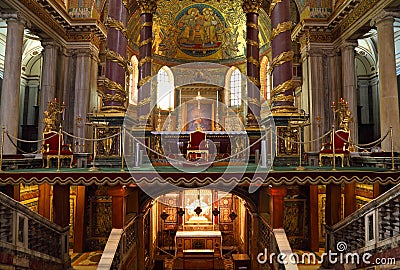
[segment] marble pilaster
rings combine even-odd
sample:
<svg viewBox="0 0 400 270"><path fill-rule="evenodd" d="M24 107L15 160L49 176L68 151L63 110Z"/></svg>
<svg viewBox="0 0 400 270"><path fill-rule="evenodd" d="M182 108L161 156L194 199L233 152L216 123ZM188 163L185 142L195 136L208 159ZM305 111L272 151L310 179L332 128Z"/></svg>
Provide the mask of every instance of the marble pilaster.
<svg viewBox="0 0 400 270"><path fill-rule="evenodd" d="M8 14L1 14L3 19L5 19L7 23L7 31L6 46L4 64L4 72L1 99L1 123L11 135L17 137L18 135L18 121L14 118L18 115L19 107L20 85L21 70L22 52L25 20L17 13L10 13ZM3 147L4 154L14 154L18 151L9 140L5 139L4 149Z"/></svg>
<svg viewBox="0 0 400 270"><path fill-rule="evenodd" d="M394 151L400 151L400 132L399 109L399 102L397 81L396 74L396 65L394 39L394 17L399 17L400 13L382 11L375 20L375 23L377 27L378 41L379 76L380 100L380 124L381 136L384 136L391 126L393 127L393 133ZM390 139L387 139L382 142L382 149L386 151L391 151L391 146Z"/></svg>
<svg viewBox="0 0 400 270"><path fill-rule="evenodd" d="M69 133L73 133L74 111L75 88L75 84L76 76L75 78L76 70L76 56L73 49L67 49L63 52L65 55L65 59L64 64L65 66L63 75L65 79L65 87L63 93L62 100L66 106L65 117L63 123L63 130ZM72 141L68 138L67 141L69 143Z"/></svg>

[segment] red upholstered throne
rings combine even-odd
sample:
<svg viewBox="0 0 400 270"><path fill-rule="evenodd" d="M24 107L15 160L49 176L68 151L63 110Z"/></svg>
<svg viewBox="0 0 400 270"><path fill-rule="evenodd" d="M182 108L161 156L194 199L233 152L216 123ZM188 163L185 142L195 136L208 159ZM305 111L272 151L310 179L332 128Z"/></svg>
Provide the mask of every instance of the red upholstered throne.
<svg viewBox="0 0 400 270"><path fill-rule="evenodd" d="M46 168L49 168L50 164L50 160L53 158L62 160L63 159L70 159L70 168L72 168L73 158L73 153L71 149L71 144L63 144L63 134L59 135L56 131L51 131L43 133L44 141L42 148L43 168L45 164L45 160L47 161ZM61 142L61 147L58 146Z"/></svg>
<svg viewBox="0 0 400 270"><path fill-rule="evenodd" d="M336 131L335 132L334 139L334 143L335 153L333 153L333 144L332 137L331 135L331 140L329 143L323 144L323 146L320 152L319 153L319 166L322 166L322 158L325 157L333 158L340 157L341 161L342 167L344 167L344 159L347 158L347 166L349 166L350 153L349 149L350 133L349 131L342 130L338 130Z"/></svg>
<svg viewBox="0 0 400 270"><path fill-rule="evenodd" d="M188 145L186 154L188 160L194 160L200 157L200 158L204 158L206 161L208 158L208 144L206 140L206 133L200 130L196 130L196 131L190 133L190 137Z"/></svg>

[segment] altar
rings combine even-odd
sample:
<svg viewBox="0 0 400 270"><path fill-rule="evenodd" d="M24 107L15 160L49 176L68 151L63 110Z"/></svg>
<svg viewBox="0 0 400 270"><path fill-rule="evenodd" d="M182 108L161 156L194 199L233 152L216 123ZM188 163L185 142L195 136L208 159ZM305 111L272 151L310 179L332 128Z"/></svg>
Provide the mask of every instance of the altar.
<svg viewBox="0 0 400 270"><path fill-rule="evenodd" d="M203 256L205 257L209 256L216 257L221 257L222 253L222 236L220 231L177 231L175 238L176 256L179 257L199 257Z"/></svg>

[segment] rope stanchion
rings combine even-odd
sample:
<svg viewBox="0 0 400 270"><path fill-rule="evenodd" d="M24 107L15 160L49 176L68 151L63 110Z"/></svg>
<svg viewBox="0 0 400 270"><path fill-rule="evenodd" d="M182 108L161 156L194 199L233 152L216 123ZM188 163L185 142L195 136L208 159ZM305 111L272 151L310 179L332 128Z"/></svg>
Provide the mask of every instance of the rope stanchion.
<svg viewBox="0 0 400 270"><path fill-rule="evenodd" d="M88 171L99 171L99 168L95 166L96 159L97 153L97 144L98 140L97 137L97 133L95 129L94 130L94 137L93 142L94 140L93 147L93 154L92 167L88 169L90 170ZM107 138L102 138L102 140L105 139ZM76 137L75 135L74 137Z"/></svg>
<svg viewBox="0 0 400 270"><path fill-rule="evenodd" d="M126 171L124 169L124 153L125 153L124 149L125 145L124 147L125 141L125 128L126 127L122 126L122 130L121 135L122 133L121 140L121 172L122 172Z"/></svg>
<svg viewBox="0 0 400 270"><path fill-rule="evenodd" d="M393 137L393 129L391 125L390 128L390 134L391 150L391 164L392 162L391 170L393 171L395 170L394 165L394 152Z"/></svg>
<svg viewBox="0 0 400 270"><path fill-rule="evenodd" d="M332 127L332 147L333 159L332 157L333 161L332 162L333 166L332 170L336 170L336 160L335 153L336 155L335 146L335 124L333 124ZM322 164L322 161L321 162Z"/></svg>
<svg viewBox="0 0 400 270"><path fill-rule="evenodd" d="M96 138L90 139L86 138L73 135L67 132L63 131L64 134L70 137L78 140L93 141L100 141L111 138L115 137L122 134L122 132L119 132L109 136L100 138Z"/></svg>
<svg viewBox="0 0 400 270"><path fill-rule="evenodd" d="M62 141L61 143L62 127L60 123L59 129L58 136L59 134L58 141L58 159L57 172L60 172L60 168L61 162L60 163L61 157L61 145Z"/></svg>
<svg viewBox="0 0 400 270"><path fill-rule="evenodd" d="M27 152L22 149L18 147L10 136L11 135L7 132L5 133L13 146L19 151L24 154L36 154L40 152L41 150L42 149L38 149L35 151L31 152ZM56 136L59 133L55 133ZM53 135L52 137L54 137Z"/></svg>
<svg viewBox="0 0 400 270"><path fill-rule="evenodd" d="M41 139L37 140L27 140L21 139L10 134L8 133L10 132L6 131L5 132L10 139L14 139L21 142L30 143L35 143L42 142L46 140L50 139L58 135L58 133L54 133L53 135L46 138Z"/></svg>
<svg viewBox="0 0 400 270"><path fill-rule="evenodd" d="M4 140L5 128L3 125L2 129L1 138L1 144L0 159L0 173L2 170L3 156L4 144Z"/></svg>

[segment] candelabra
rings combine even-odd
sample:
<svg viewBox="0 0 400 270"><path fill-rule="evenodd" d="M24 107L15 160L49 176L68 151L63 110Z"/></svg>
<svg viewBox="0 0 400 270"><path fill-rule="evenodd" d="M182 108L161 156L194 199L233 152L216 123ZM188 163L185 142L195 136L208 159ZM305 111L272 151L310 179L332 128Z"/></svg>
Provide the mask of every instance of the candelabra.
<svg viewBox="0 0 400 270"><path fill-rule="evenodd" d="M62 113L62 120L64 119L64 115L65 109L66 108L65 103L59 104L59 103L55 97L53 101L48 101L48 107L46 111L44 111L44 117L43 121L45 125L44 130L44 132L47 132L56 130L58 119L58 115Z"/></svg>

